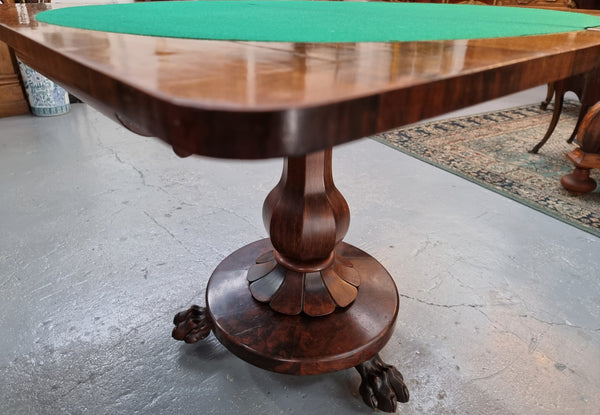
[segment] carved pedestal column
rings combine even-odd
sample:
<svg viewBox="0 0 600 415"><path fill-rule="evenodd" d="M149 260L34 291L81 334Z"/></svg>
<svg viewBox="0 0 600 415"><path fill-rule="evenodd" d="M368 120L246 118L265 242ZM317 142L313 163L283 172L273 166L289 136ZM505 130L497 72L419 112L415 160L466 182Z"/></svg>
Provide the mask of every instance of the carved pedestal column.
<svg viewBox="0 0 600 415"><path fill-rule="evenodd" d="M249 271L247 276L252 294L256 300L268 303L271 308L283 314L295 315L302 312L311 316L322 316L332 313L337 306L346 307L354 301L358 293L360 278L350 261L335 252L335 248L342 240L348 229L350 216L346 201L333 183L331 166L332 150L286 159L281 180L266 198L263 208L263 219L274 249L261 255Z"/></svg>
<svg viewBox="0 0 600 415"><path fill-rule="evenodd" d="M392 335L398 311L398 294L392 278L378 261L366 253L342 241L349 227L349 209L344 199L333 183L331 164L332 154L330 150L286 159L280 181L267 197L263 207L263 219L270 237L243 247L222 261L212 274L206 292L206 308L196 306L175 315L173 337L191 343L203 339L212 331L221 343L240 358L259 367L276 372L300 375L318 374L356 367L362 379L359 390L364 402L371 407L394 413L398 402L406 402L409 396L401 374L392 366L383 363L378 354Z"/></svg>

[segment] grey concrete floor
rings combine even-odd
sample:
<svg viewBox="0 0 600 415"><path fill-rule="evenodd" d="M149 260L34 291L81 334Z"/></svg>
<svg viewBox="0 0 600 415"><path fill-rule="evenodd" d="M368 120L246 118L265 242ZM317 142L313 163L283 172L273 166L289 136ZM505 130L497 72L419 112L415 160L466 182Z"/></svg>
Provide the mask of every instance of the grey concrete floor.
<svg viewBox="0 0 600 415"><path fill-rule="evenodd" d="M193 303L203 303L204 289L213 268L232 251L266 235L261 218L262 201L280 175L281 160L242 162L193 157L181 160L156 139L137 137L80 103L70 114L54 118L15 117L0 119L0 414L372 414L357 394L360 378L354 370L301 378L262 371L234 357L212 336L198 345L185 345L169 338L173 313ZM401 297L400 312L395 334L380 355L402 371L411 391L411 401L398 409L402 414L574 414L600 414L600 239L373 141L362 140L334 150L335 181L351 206L352 220L346 240L378 258L394 277ZM540 88L468 111L540 101L545 91Z"/></svg>

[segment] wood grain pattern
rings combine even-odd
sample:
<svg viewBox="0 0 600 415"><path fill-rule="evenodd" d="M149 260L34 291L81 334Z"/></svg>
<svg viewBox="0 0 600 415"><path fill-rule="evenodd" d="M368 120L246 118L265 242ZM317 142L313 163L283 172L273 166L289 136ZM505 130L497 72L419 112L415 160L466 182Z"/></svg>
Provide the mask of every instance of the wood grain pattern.
<svg viewBox="0 0 600 415"><path fill-rule="evenodd" d="M567 156L573 163L575 167L572 173L561 178L561 184L567 189L576 193L586 193L594 190L597 184L595 180L590 177L590 169L595 168L600 170L600 102L596 102L587 112L581 123L577 135L580 147L568 153Z"/></svg>
<svg viewBox="0 0 600 415"><path fill-rule="evenodd" d="M600 66L600 32L587 31L521 38L393 43L309 44L208 41L148 37L97 32L40 24L35 19L36 12L53 6L49 4L26 4L17 13L14 5L0 5L0 38L16 50L27 64L65 86L75 94L113 117L116 113L145 131L170 143L182 153L235 158L259 158L302 155L531 87L586 72Z"/></svg>
<svg viewBox="0 0 600 415"><path fill-rule="evenodd" d="M322 272L322 280L335 303L341 307L345 307L351 304L352 301L356 298L358 291L356 287L348 283L337 275L333 270L327 269Z"/></svg>
<svg viewBox="0 0 600 415"><path fill-rule="evenodd" d="M271 262L260 262L264 256L259 257L247 272L247 279L251 294L257 301L267 303L273 310L283 314L294 315L301 313L314 317L323 316L333 313L337 307L343 308L348 306L357 298L360 281L360 276L351 261L334 252L331 253L332 263L323 263L324 268L310 271L315 263L307 259L306 266L302 266L302 271L287 268L276 260L279 256L273 249ZM348 282L348 275L352 276L353 285Z"/></svg>
<svg viewBox="0 0 600 415"><path fill-rule="evenodd" d="M357 288L360 284L360 276L354 268L352 262L335 253L335 249L344 237L349 227L350 215L347 203L334 184L332 173L332 148L327 150L298 157L290 157L285 159L282 175L279 182L266 198L263 207L263 220L274 249L272 254L262 254L249 269L247 277L253 297L258 301L268 303L273 310L286 314L295 315L302 312L310 316L321 316L333 313L337 307L345 307L352 303L358 294Z"/></svg>
<svg viewBox="0 0 600 415"><path fill-rule="evenodd" d="M347 203L333 183L332 170L332 149L326 151L285 159L282 176L279 182L266 198L263 207L263 221L275 248L277 261L288 268L301 272L312 272L327 268L333 261L332 253L335 247L344 237L349 227L350 215Z"/></svg>
<svg viewBox="0 0 600 415"><path fill-rule="evenodd" d="M295 272L292 271L290 277L286 278L277 292L270 301L269 305L272 309L288 315L297 315L302 312L304 305L304 286L305 282L303 273Z"/></svg>
<svg viewBox="0 0 600 415"><path fill-rule="evenodd" d="M583 120L581 124L578 139L580 147L583 152L596 154L600 153L600 99L598 99L597 103L590 108ZM597 88L596 93L600 90L600 78L598 78L596 84ZM597 164L593 165L588 166L597 168L600 167Z"/></svg>

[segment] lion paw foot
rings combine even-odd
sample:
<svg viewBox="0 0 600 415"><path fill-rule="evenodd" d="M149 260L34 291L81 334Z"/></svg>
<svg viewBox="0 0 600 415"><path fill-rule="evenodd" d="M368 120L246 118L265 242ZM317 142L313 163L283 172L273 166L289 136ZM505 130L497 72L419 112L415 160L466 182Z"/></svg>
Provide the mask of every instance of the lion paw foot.
<svg viewBox="0 0 600 415"><path fill-rule="evenodd" d="M373 358L356 366L356 368L362 379L359 391L365 403L373 409L378 409L385 412L396 412L398 402L404 403L409 401L409 392L404 382L402 374L392 365L388 365L383 362L377 353Z"/></svg>
<svg viewBox="0 0 600 415"><path fill-rule="evenodd" d="M196 305L192 305L189 309L176 314L173 320L175 327L172 332L172 337L177 340L182 340L188 343L195 343L207 337L210 333L213 326L212 321L205 307L200 307Z"/></svg>

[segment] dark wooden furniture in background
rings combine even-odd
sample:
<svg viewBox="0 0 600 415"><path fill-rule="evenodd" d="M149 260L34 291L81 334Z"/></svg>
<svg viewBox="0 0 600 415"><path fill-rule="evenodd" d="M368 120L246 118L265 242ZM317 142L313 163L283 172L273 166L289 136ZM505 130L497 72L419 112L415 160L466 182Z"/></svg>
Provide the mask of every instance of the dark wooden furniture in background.
<svg viewBox="0 0 600 415"><path fill-rule="evenodd" d="M4 117L29 113L29 108L22 83L20 78L19 71L15 57L5 43L0 42L0 117ZM24 3L28 2L35 3L49 3L51 0L0 0L0 4L5 4Z"/></svg>
<svg viewBox="0 0 600 415"><path fill-rule="evenodd" d="M596 70L590 73L573 76L548 84L547 96L541 105L544 110L555 96L555 104L553 110L553 116L544 137L529 151L536 154L551 136L559 120L565 94L570 91L574 92L581 101L581 107L577 123L567 142L572 142L578 134L580 126L590 107L600 101L600 71ZM594 167L598 168L596 159L592 156L599 152L596 148L596 142L599 138L592 138L588 133L584 150L581 140L577 140L580 148L566 155L576 166L573 173L564 177L561 182L565 188L576 193L584 193L594 190L596 186L595 181L589 177L589 168ZM562 10L570 10L579 9L600 10L600 0L397 0L402 2L464 4L476 4L502 6L513 6L543 8L548 8Z"/></svg>
<svg viewBox="0 0 600 415"><path fill-rule="evenodd" d="M10 116L24 114L29 112L29 107L25 97L18 73L17 65L14 57L5 43L0 42L0 117Z"/></svg>
<svg viewBox="0 0 600 415"><path fill-rule="evenodd" d="M575 92L581 103L581 108L575 128L567 141L571 142L577 137L578 147L567 154L567 158L575 165L573 173L564 176L560 181L564 188L576 193L584 193L592 191L596 188L596 182L590 176L590 168L600 169L600 135L597 130L600 125L600 68L589 72L573 76L557 81L551 85L556 97L552 120L544 137L530 152L537 153L551 136L558 122L562 109L564 95L569 91ZM551 98L549 87L548 97L542 104L542 108L548 103Z"/></svg>
<svg viewBox="0 0 600 415"><path fill-rule="evenodd" d="M574 0L578 9L592 9L596 10L600 9L600 1L598 0Z"/></svg>
<svg viewBox="0 0 600 415"><path fill-rule="evenodd" d="M555 98L555 104L553 110L553 116L547 131L544 136L529 152L536 154L551 136L559 120L562 109L565 94L570 91L575 93L582 104L577 122L571 135L566 141L570 143L573 142L578 132L579 127L589 108L596 103L600 101L600 86L598 83L599 72L595 72L576 76L565 79L549 84L546 98L541 104L541 108L545 110L554 96ZM600 0L575 0L577 8L584 9L592 9L596 10L600 9Z"/></svg>
<svg viewBox="0 0 600 415"><path fill-rule="evenodd" d="M569 190L578 193L584 193L592 191L596 188L596 181L589 177L591 169L600 169L600 101L596 101L598 102L588 110L582 121L577 134L579 147L568 153L567 158L576 166L571 174L563 176L561 180L562 185Z"/></svg>
<svg viewBox="0 0 600 415"><path fill-rule="evenodd" d="M368 406L395 412L397 402L409 399L401 374L379 358L378 353L391 336L398 312L398 295L392 278L372 256L342 241L350 220L346 203L334 185L331 172L331 150L334 146L525 89L596 70L600 67L600 32L586 31L540 36L450 41L326 44L237 42L158 38L73 29L42 24L35 20L35 14L49 5L26 5L21 12L29 15L25 24L13 5L0 6L0 38L9 44L26 64L64 85L83 100L136 132L157 137L170 144L178 155L199 155L240 159L280 157L286 158L280 182L266 198L262 215L271 239L257 241L231 254L215 269L206 291L207 308L193 307L175 317L174 337L194 342L212 332L236 355L260 367L283 373L312 374L356 367L362 378L360 393ZM596 118L580 127L594 141L600 140L600 126Z"/></svg>
<svg viewBox="0 0 600 415"><path fill-rule="evenodd" d="M536 154L551 136L559 120L562 109L565 94L570 91L575 93L581 102L581 106L579 116L573 131L567 142L573 142L577 134L581 122L589 110L595 103L600 102L600 71L596 71L583 74L581 74L558 81L549 86L548 93L546 100L542 102L542 109L545 109L554 94L555 102L551 121L547 131L544 136L529 152Z"/></svg>
<svg viewBox="0 0 600 415"><path fill-rule="evenodd" d="M541 8L561 9L578 7L578 0L396 0L401 1L421 3L432 3L455 4L475 4L501 6L521 6Z"/></svg>

